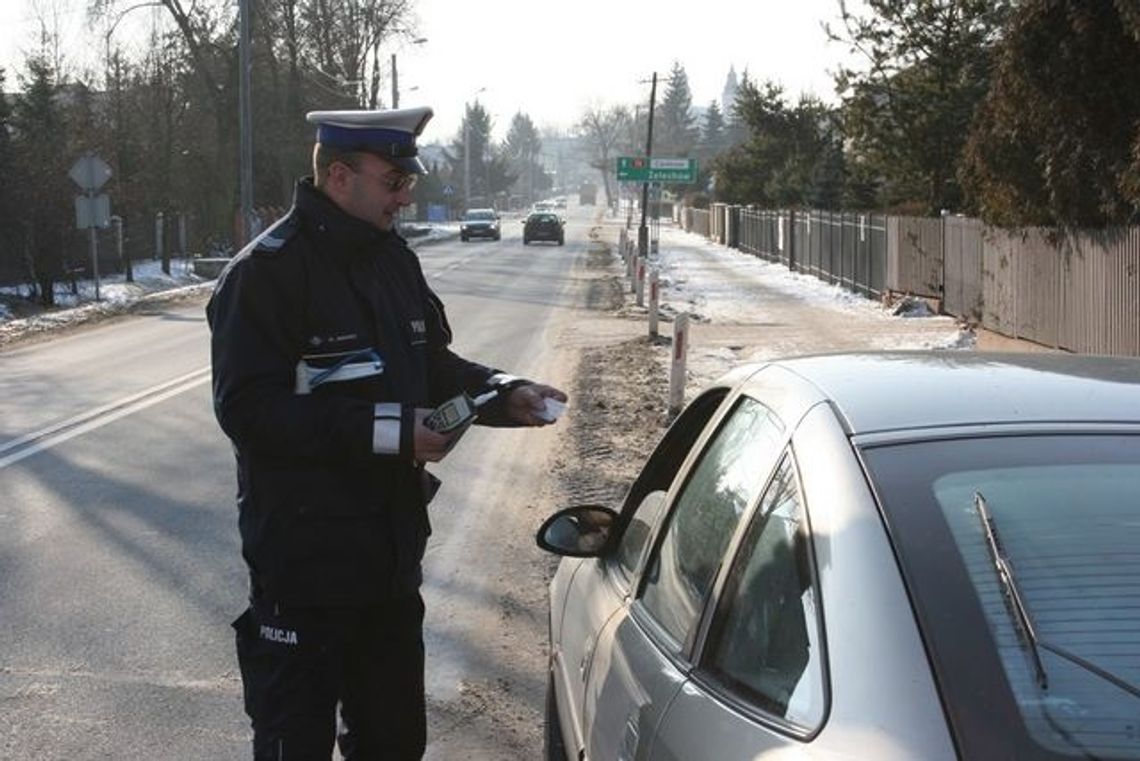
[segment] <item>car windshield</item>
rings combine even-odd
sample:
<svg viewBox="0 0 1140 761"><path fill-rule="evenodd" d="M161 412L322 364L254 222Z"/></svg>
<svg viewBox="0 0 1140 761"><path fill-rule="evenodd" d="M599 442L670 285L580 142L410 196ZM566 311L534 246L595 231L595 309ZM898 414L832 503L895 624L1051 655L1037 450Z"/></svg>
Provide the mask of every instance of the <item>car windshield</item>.
<svg viewBox="0 0 1140 761"><path fill-rule="evenodd" d="M966 758L1002 757L1140 759L1140 533L1140 435L1071 435L963 439L869 448L864 452L921 622L931 645L939 680L948 693L949 713Z"/></svg>
<svg viewBox="0 0 1140 761"><path fill-rule="evenodd" d="M473 210L466 213L464 217L464 221L486 221L495 219L495 215L493 211L489 210Z"/></svg>
<svg viewBox="0 0 1140 761"><path fill-rule="evenodd" d="M557 217L551 214L532 214L529 220L530 222L545 223L557 222Z"/></svg>

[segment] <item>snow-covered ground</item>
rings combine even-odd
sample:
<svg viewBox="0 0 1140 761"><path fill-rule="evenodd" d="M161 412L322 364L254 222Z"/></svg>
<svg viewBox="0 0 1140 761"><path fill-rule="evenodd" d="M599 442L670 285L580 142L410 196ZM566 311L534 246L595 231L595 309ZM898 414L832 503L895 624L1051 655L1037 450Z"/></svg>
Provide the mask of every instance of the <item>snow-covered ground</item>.
<svg viewBox="0 0 1140 761"><path fill-rule="evenodd" d="M974 334L949 317L934 315L921 300L909 299L900 304L885 305L808 275L789 271L785 266L754 257L669 225L662 225L656 266L660 274L662 314L667 317L680 312L689 313L691 322L686 385L690 390L702 387L737 364L784 356L842 351L881 350L974 349ZM658 331L667 335L673 330L669 323L662 323Z"/></svg>

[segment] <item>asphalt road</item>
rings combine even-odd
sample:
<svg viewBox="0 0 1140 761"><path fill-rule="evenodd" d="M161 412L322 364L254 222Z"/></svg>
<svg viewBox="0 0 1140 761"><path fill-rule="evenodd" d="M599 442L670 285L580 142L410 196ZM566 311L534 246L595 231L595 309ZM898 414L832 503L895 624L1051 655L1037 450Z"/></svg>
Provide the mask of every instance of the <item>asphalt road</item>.
<svg viewBox="0 0 1140 761"><path fill-rule="evenodd" d="M248 722L243 714L229 622L243 609L246 581L238 549L232 455L210 411L208 330L200 303L164 307L0 354L0 759L247 759ZM435 533L429 546L425 595L428 601L429 702L452 700L471 669L486 669L488 656L470 634L488 597L478 565L488 552L480 537L540 478L551 432L474 429L437 470L445 484L431 509ZM567 225L567 246L521 245L521 222L505 218L503 241L443 242L420 249L428 280L444 299L461 354L518 374L563 385L565 361L549 348L546 336L576 302L571 266L585 251L588 221L581 215ZM520 675L541 682L543 674Z"/></svg>

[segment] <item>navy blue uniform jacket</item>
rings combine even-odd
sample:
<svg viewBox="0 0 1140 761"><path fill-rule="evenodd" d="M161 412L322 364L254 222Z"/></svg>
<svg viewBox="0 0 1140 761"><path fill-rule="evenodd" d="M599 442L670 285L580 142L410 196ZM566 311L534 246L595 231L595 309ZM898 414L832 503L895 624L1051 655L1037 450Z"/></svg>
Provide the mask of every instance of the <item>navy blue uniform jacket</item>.
<svg viewBox="0 0 1140 761"><path fill-rule="evenodd" d="M377 603L415 592L422 580L420 564L430 530L426 508L430 478L412 458L413 408L431 407L461 392L476 394L501 378L497 371L461 358L447 348L452 336L440 301L427 285L417 258L400 237L346 214L306 179L299 182L291 211L235 257L220 277L206 311L212 334L214 412L236 453L240 534L254 597L300 605L352 605ZM506 424L493 403L482 414L481 423Z"/></svg>

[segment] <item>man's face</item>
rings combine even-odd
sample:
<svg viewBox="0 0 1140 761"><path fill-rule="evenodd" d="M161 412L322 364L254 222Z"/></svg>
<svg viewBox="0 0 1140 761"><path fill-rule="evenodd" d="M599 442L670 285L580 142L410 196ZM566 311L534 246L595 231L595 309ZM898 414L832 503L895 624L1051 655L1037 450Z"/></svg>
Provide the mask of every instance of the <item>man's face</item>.
<svg viewBox="0 0 1140 761"><path fill-rule="evenodd" d="M343 165L335 165L340 174L337 193L333 198L346 212L373 225L382 231L390 231L393 227L401 209L413 202L412 189L418 176L406 173L387 161L371 154L363 154L356 169Z"/></svg>

